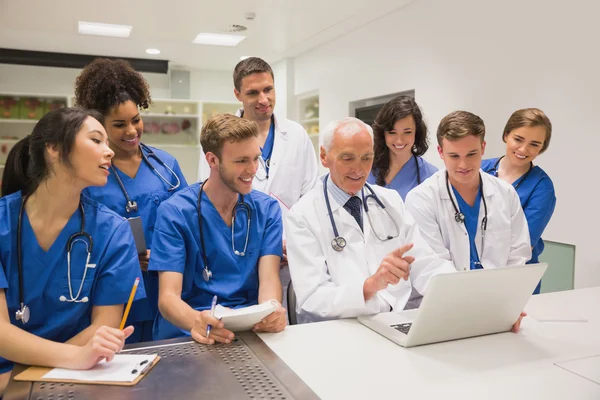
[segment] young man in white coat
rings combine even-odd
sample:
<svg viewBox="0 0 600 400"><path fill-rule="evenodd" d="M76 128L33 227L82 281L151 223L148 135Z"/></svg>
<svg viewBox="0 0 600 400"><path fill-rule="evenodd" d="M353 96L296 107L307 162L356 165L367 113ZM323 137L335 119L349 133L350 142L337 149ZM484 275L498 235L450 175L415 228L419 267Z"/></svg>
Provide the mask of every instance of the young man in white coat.
<svg viewBox="0 0 600 400"><path fill-rule="evenodd" d="M437 274L455 271L448 261L436 256L422 237L412 217L406 212L400 196L396 191L366 184L373 161L373 130L355 117L329 123L321 137L320 157L323 166L329 169L329 173L317 181L316 186L293 207L285 222L289 266L297 300L298 319L303 322L352 317L373 313L403 310L414 286L420 293L425 293L431 278Z"/></svg>
<svg viewBox="0 0 600 400"><path fill-rule="evenodd" d="M244 106L237 111L236 116L256 122L259 127L259 140L263 156L259 160L259 168L253 180L253 189L277 197L287 208L291 208L298 200L312 188L317 178L318 169L317 160L312 142L305 130L299 123L283 118L277 118L274 114L276 99L273 71L267 62L257 57L251 57L237 63L233 73L234 95ZM206 180L210 171L205 159L201 156L198 173L199 180Z"/></svg>
<svg viewBox="0 0 600 400"><path fill-rule="evenodd" d="M439 171L409 193L406 199L406 207L417 222L422 234L438 256L452 262L456 270L460 271L472 269L505 267L525 264L531 257L531 248L527 223L517 193L510 184L480 171L480 167L485 148L485 127L481 118L469 112L456 111L443 118L437 130L438 151L447 169Z"/></svg>

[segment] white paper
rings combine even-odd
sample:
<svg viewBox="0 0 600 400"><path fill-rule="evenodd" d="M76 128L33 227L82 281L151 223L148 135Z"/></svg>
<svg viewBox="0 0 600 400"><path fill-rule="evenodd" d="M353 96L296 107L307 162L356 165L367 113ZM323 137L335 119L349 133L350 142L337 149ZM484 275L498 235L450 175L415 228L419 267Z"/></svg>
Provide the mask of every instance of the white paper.
<svg viewBox="0 0 600 400"><path fill-rule="evenodd" d="M237 309L228 309L219 305L215 306L215 317L219 318L223 321L225 328L233 332L251 330L253 326L269 315L277 309L279 304L276 300L270 300L261 304Z"/></svg>
<svg viewBox="0 0 600 400"><path fill-rule="evenodd" d="M573 360L563 362L555 363L555 365L575 374L599 384L600 384L600 355Z"/></svg>
<svg viewBox="0 0 600 400"><path fill-rule="evenodd" d="M154 360L158 354L143 355L116 354L111 362L101 361L91 369L87 370L74 370L59 368L55 368L42 377L48 379L67 380L90 381L123 382L133 382Z"/></svg>

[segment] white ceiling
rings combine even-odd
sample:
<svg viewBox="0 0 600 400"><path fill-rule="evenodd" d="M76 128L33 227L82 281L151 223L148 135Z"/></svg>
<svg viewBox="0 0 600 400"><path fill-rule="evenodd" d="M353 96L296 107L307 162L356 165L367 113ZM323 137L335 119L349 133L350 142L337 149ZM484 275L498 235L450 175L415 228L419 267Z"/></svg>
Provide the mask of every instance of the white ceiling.
<svg viewBox="0 0 600 400"><path fill-rule="evenodd" d="M318 46L391 12L415 0L217 0L140 0L0 0L0 48L140 58L154 58L171 61L171 67L196 69L231 70L241 56L259 56L272 63L287 57L292 57ZM198 45L191 42L199 32L224 32L232 23L247 26L246 39L234 48ZM77 31L78 20L93 22L132 25L133 29L129 39L79 35ZM145 53L145 48L159 48L161 55L151 56ZM243 17L246 12L256 12L256 18L250 22Z"/></svg>

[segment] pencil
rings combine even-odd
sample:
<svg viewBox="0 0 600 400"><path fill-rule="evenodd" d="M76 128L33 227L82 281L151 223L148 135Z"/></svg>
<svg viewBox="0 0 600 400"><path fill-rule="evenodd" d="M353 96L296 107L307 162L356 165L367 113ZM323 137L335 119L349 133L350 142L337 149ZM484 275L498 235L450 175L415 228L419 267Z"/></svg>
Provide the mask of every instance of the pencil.
<svg viewBox="0 0 600 400"><path fill-rule="evenodd" d="M125 311L123 315L122 319L119 330L123 330L134 298L140 279L138 276L135 281L131 291Z"/></svg>

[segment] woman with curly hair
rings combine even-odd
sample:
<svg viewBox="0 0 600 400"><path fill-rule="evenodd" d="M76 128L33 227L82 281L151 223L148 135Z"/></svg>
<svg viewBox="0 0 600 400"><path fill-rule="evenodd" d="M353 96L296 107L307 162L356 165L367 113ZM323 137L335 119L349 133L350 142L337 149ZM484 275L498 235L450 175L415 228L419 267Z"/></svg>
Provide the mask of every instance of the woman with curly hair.
<svg viewBox="0 0 600 400"><path fill-rule="evenodd" d="M143 124L139 109L147 109L151 101L148 84L141 74L136 71L125 60L97 59L84 68L75 83L75 102L77 106L98 111L104 116L104 126L106 130L110 147L114 152L108 183L103 187L90 187L83 193L102 203L125 218L141 217L147 249L152 249L152 239L158 205L176 192L186 187L187 183L176 159L164 151L145 145L141 142ZM129 322L135 326L134 334L128 339L128 343L152 340L152 324L158 309L158 276L147 272L150 250L139 255L146 290L147 298L134 302L129 315Z"/></svg>
<svg viewBox="0 0 600 400"><path fill-rule="evenodd" d="M421 111L412 97L406 96L398 96L384 105L378 113L373 125L374 137L374 151L375 155L372 170L367 182L396 190L404 201L408 192L436 172L437 168L420 157L428 150L427 127L423 119Z"/></svg>
<svg viewBox="0 0 600 400"><path fill-rule="evenodd" d="M503 132L502 138L506 145L506 153L502 157L483 160L481 166L482 170L507 182L513 186L517 192L528 223L532 252L532 259L527 263L538 263L540 254L544 251L544 242L541 238L542 233L552 217L556 203L555 190L551 179L544 170L534 164L534 160L548 148L552 133L552 125L549 119L542 110L535 108L519 109L513 113L507 122ZM541 287L541 283L536 288L533 294L539 294Z"/></svg>

